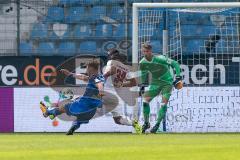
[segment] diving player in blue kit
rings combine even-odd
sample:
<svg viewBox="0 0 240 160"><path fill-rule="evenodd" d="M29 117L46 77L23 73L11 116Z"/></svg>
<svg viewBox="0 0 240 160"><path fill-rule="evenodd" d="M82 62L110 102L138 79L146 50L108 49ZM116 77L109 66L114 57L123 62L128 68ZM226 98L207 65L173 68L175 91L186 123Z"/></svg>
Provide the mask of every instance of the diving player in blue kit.
<svg viewBox="0 0 240 160"><path fill-rule="evenodd" d="M88 123L90 119L94 116L98 107L102 107L103 102L101 98L104 94L104 84L105 80L103 76L102 75L98 73L99 64L98 63L93 61L94 62L90 62L87 66L87 75L82 74L78 74L72 73L65 69L61 69L60 71L67 76L71 76L77 79L82 80L86 82L88 82L86 89L82 97L77 98L73 101L69 100L64 100L58 103L55 103L51 105L56 108L49 110L43 103L43 102L40 103L40 107L45 118L46 117L51 116L55 117L63 113L65 113L70 116L75 116L76 118L71 127L67 133L67 135L71 135L79 128L81 124L86 123Z"/></svg>

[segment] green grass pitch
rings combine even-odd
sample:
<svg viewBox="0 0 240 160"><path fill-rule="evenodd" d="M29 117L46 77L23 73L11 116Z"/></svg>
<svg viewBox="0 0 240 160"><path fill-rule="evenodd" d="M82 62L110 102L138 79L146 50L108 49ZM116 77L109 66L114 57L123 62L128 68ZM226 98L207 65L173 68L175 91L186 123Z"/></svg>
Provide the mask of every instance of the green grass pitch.
<svg viewBox="0 0 240 160"><path fill-rule="evenodd" d="M66 136L62 133L56 134L51 134L43 133L41 134L0 134L0 160L155 160L153 159L160 160L234 160L240 158L240 134L154 134L142 135L111 133L96 134L78 133L72 136Z"/></svg>

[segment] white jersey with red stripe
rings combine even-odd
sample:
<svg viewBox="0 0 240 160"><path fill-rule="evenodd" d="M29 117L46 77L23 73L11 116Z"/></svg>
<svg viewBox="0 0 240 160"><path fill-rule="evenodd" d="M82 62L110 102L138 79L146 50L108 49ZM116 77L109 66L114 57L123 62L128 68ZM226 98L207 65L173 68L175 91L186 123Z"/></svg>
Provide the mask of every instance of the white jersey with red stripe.
<svg viewBox="0 0 240 160"><path fill-rule="evenodd" d="M120 99L121 97L122 101L119 101L119 105L111 112L113 116L114 117L123 116L123 108L124 104L123 102L129 106L137 107L136 104L136 97L137 97L136 93L130 91L130 87L122 87L123 82L129 79L133 78L133 76L131 73L131 67L122 63L122 62L114 60L109 60L104 71L105 74L113 68L117 69L116 70L116 73L112 75L107 79L107 84L105 85L111 87L108 85L113 84L110 86L114 87L114 89L119 97ZM136 118L138 116L137 112L132 114L134 114L134 118L134 119L138 119Z"/></svg>
<svg viewBox="0 0 240 160"><path fill-rule="evenodd" d="M107 63L107 64L106 68L105 73L109 71L112 67L116 68L116 73L111 76L112 81L113 85L118 87L122 86L122 83L128 78L130 78L129 74L130 70L128 66L119 61L113 60L109 60Z"/></svg>

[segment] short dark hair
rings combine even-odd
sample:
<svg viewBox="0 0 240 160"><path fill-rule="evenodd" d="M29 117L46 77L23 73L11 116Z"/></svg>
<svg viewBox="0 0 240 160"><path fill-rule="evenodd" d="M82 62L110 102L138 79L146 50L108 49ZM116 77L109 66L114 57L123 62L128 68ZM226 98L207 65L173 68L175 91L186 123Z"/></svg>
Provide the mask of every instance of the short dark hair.
<svg viewBox="0 0 240 160"><path fill-rule="evenodd" d="M143 43L141 47L147 49L148 50L152 50L152 47L150 43L148 42L144 42L146 43Z"/></svg>
<svg viewBox="0 0 240 160"><path fill-rule="evenodd" d="M92 60L94 61L89 62L87 66L95 69L96 70L100 69L99 68L99 64L96 60Z"/></svg>
<svg viewBox="0 0 240 160"><path fill-rule="evenodd" d="M119 52L120 51L115 48L112 48L108 50L108 58L112 60L121 60L121 53Z"/></svg>
<svg viewBox="0 0 240 160"><path fill-rule="evenodd" d="M112 55L119 54L119 52L116 48L112 48L108 50L108 55Z"/></svg>

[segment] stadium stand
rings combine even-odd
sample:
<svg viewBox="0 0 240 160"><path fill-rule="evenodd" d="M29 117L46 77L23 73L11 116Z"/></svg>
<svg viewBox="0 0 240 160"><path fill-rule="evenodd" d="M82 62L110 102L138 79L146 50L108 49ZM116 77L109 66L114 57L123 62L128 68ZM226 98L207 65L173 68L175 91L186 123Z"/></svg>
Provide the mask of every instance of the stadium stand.
<svg viewBox="0 0 240 160"><path fill-rule="evenodd" d="M96 54L97 55L96 51L97 53L97 49L96 42L94 41L85 41L80 43L80 48L79 46L80 50L80 54Z"/></svg>
<svg viewBox="0 0 240 160"><path fill-rule="evenodd" d="M69 10L69 12L66 18L66 23L78 23L82 21L80 20L84 20L84 16L86 15L86 12L84 7L71 7Z"/></svg>
<svg viewBox="0 0 240 160"><path fill-rule="evenodd" d="M52 6L54 7L49 7L48 12L48 14L46 18L48 20L46 21L51 23L57 22L64 22L64 9L62 7L58 7Z"/></svg>
<svg viewBox="0 0 240 160"><path fill-rule="evenodd" d="M113 28L112 30L112 25L110 24L99 24L101 25L97 25L96 28L96 32L95 36L98 37L108 37L112 36Z"/></svg>
<svg viewBox="0 0 240 160"><path fill-rule="evenodd" d="M41 42L39 45L39 46L36 51L36 53L42 56L51 56L55 54L56 50L55 51L54 44L51 42Z"/></svg>
<svg viewBox="0 0 240 160"><path fill-rule="evenodd" d="M113 20L123 21L125 17L125 12L123 7L119 6L113 6L111 9L110 14L110 18L115 19Z"/></svg>
<svg viewBox="0 0 240 160"><path fill-rule="evenodd" d="M72 56L76 54L76 44L73 42L62 42L59 44L58 53L57 51L58 55L68 56Z"/></svg>
<svg viewBox="0 0 240 160"><path fill-rule="evenodd" d="M75 28L73 33L75 38L81 38L88 37L92 35L92 30L90 26L88 25L77 25Z"/></svg>
<svg viewBox="0 0 240 160"><path fill-rule="evenodd" d="M125 27L126 29L125 24L118 24L115 31L114 32L113 36L118 37L124 37L125 35Z"/></svg>
<svg viewBox="0 0 240 160"><path fill-rule="evenodd" d="M30 41L29 43L27 42L22 41L20 44L20 55L23 56L29 56L33 55L34 51L33 49L33 45Z"/></svg>
<svg viewBox="0 0 240 160"><path fill-rule="evenodd" d="M45 1L38 4L30 5L30 3L37 3L35 2L29 2L29 6L21 6L20 13L21 17L20 32L22 37L22 32L28 32L28 37L27 39L20 37L21 40L19 45L12 47L7 48L7 46L1 45L1 51L8 49L12 51L5 51L11 53L14 48L17 53L17 49L16 46L19 46L20 51L19 55L43 55L50 56L46 52L46 50L50 49L52 54L63 55L67 56L82 53L82 49L79 48L83 42L83 47L85 41L93 43L86 48L95 52L100 51L96 54L102 53L102 49L107 42L115 42L118 48L120 40L127 39L131 40L132 36L132 2L161 2L161 0L131 0L127 1L123 0L60 0L56 1L44 0ZM181 17L181 32L188 38L183 40L183 46L184 54L190 54L194 51L198 51L200 48L193 45L203 45L210 35L222 32L222 34L236 34L238 30L225 30L223 25L221 30L214 30L216 24L213 23L209 15L203 14L183 14ZM9 24L0 24L5 26L6 30L13 27L9 27L10 24L14 27L15 23L12 17L17 14L11 7L1 14L0 20L5 23L9 23ZM153 28L151 39L153 44L157 44L162 41L162 23L158 26L148 26L148 28ZM68 25L64 29L60 27L56 29L52 25ZM224 44L220 42L215 46L224 50ZM70 44L70 52L65 51L68 45L65 44ZM176 22L169 21L171 26L175 26ZM182 2L179 0L169 0L169 2ZM199 0L187 0L187 2L196 2ZM12 29L11 33L15 35L16 29ZM162 48L161 46L157 46L158 53ZM131 52L130 47L125 52ZM194 37L192 33L196 33L194 35L199 37ZM226 26L232 24L224 24ZM93 50L89 48L93 46ZM59 49L63 47L63 51ZM6 34L10 35L10 33L3 33ZM16 36L13 39L15 42ZM190 39L195 41L190 42Z"/></svg>
<svg viewBox="0 0 240 160"><path fill-rule="evenodd" d="M46 24L40 23L36 23L35 25L34 23L31 33L31 39L40 39L47 38L48 34L48 26Z"/></svg>
<svg viewBox="0 0 240 160"><path fill-rule="evenodd" d="M106 16L106 7L104 6L95 6L93 7L92 7L90 12L89 19L90 20L94 21L93 22L97 21L101 21L104 16Z"/></svg>

